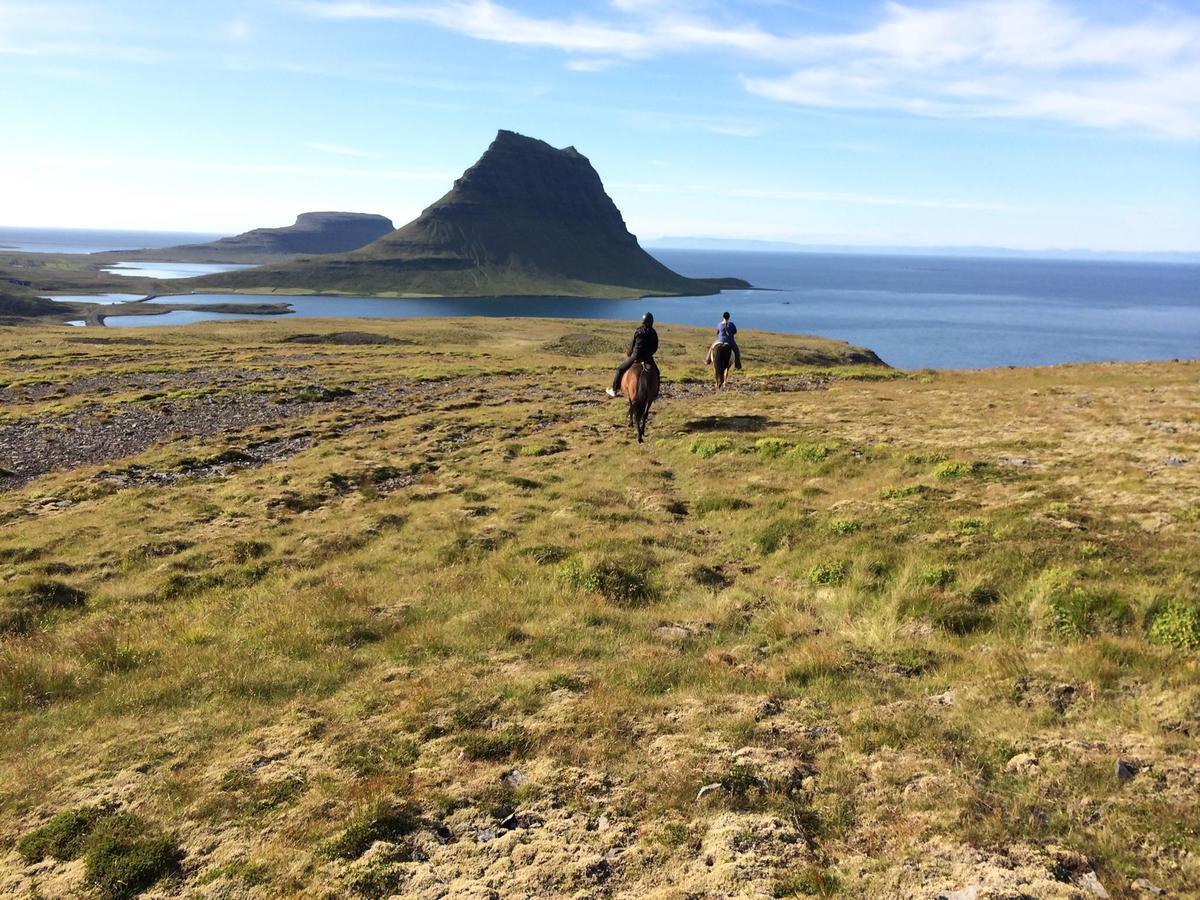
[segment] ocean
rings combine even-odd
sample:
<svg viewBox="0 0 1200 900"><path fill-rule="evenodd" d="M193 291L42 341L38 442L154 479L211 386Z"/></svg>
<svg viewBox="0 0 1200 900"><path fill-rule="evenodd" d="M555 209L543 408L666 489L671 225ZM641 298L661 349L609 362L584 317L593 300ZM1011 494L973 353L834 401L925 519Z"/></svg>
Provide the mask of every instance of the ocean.
<svg viewBox="0 0 1200 900"><path fill-rule="evenodd" d="M23 252L52 253L88 253L118 250L156 248L211 241L224 235L184 232L137 231L82 229L22 228L0 226L0 250L17 250Z"/></svg>
<svg viewBox="0 0 1200 900"><path fill-rule="evenodd" d="M570 298L389 299L273 295L270 300L290 303L299 317L529 316L622 319L633 325L647 309L661 322L714 326L726 309L742 331L748 361L753 357L753 329L819 335L869 347L890 364L905 368L977 368L1120 360L1157 360L1200 357L1200 264L1172 263L767 252L732 252L661 249L653 253L667 265L689 276L736 276L750 281L757 289L704 297L597 300ZM161 325L235 316L210 313L173 312L166 315L109 319L110 326ZM99 242L107 234L108 249L131 247L130 232L70 232L74 237L36 236L48 244ZM263 302L262 297L197 293L188 302ZM138 243L148 247L181 243L179 236L146 233ZM0 245L16 243L12 229L0 231ZM188 235L189 241L211 237Z"/></svg>

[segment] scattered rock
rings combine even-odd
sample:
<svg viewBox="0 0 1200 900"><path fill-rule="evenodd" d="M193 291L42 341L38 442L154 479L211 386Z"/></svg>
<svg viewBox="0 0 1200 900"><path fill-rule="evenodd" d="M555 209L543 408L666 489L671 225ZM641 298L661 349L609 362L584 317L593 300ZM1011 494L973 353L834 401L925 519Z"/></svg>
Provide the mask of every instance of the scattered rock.
<svg viewBox="0 0 1200 900"><path fill-rule="evenodd" d="M977 885L970 885L963 888L956 890L939 894L936 900L977 900L981 888Z"/></svg>
<svg viewBox="0 0 1200 900"><path fill-rule="evenodd" d="M1023 457L1001 457L997 460L999 465L1020 467L1027 467L1031 465L1031 461L1027 458Z"/></svg>
<svg viewBox="0 0 1200 900"><path fill-rule="evenodd" d="M760 702L755 710L755 720L758 721L779 715L782 710L782 705L777 699L771 698L767 698Z"/></svg>
<svg viewBox="0 0 1200 900"><path fill-rule="evenodd" d="M1011 774L1027 775L1037 771L1039 766L1038 758L1030 753L1020 753L1011 758L1005 765L1005 771Z"/></svg>
<svg viewBox="0 0 1200 900"><path fill-rule="evenodd" d="M524 784L528 781L528 777L518 769L512 769L503 773L500 777L500 781L511 788L517 788Z"/></svg>
<svg viewBox="0 0 1200 900"><path fill-rule="evenodd" d="M1115 761L1115 771L1116 777L1119 782L1124 782L1130 780L1136 775L1138 768L1136 764L1126 760L1119 758Z"/></svg>
<svg viewBox="0 0 1200 900"><path fill-rule="evenodd" d="M679 625L661 625L655 629L655 633L661 637L673 640L685 640L692 636L692 631L685 626Z"/></svg>
<svg viewBox="0 0 1200 900"><path fill-rule="evenodd" d="M1137 893L1147 893L1154 896L1161 896L1165 894L1164 890L1158 887L1144 878L1138 878L1133 881L1130 886L1131 890Z"/></svg>
<svg viewBox="0 0 1200 900"><path fill-rule="evenodd" d="M697 793L696 800L698 802L704 799L708 795L721 789L722 785L719 781L702 786Z"/></svg>
<svg viewBox="0 0 1200 900"><path fill-rule="evenodd" d="M1182 466L1188 462L1188 458L1177 456L1168 456L1163 461L1163 465L1170 467Z"/></svg>
<svg viewBox="0 0 1200 900"><path fill-rule="evenodd" d="M1110 895L1100 882L1094 871L1088 871L1079 876L1076 883L1082 889L1096 897L1108 900Z"/></svg>
<svg viewBox="0 0 1200 900"><path fill-rule="evenodd" d="M930 703L940 706L953 706L956 701L956 693L954 689L949 689L941 694L928 697Z"/></svg>
<svg viewBox="0 0 1200 900"><path fill-rule="evenodd" d="M491 828L485 828L476 833L476 842L480 844L487 843L493 840L497 837L497 833L495 829Z"/></svg>

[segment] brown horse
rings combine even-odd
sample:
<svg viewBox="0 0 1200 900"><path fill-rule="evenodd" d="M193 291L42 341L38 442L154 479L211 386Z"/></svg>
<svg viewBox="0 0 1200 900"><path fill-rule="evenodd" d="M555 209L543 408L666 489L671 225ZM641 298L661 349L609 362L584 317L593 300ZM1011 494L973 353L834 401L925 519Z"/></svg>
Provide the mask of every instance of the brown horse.
<svg viewBox="0 0 1200 900"><path fill-rule="evenodd" d="M732 347L725 343L719 343L712 352L716 390L722 390L726 384L728 372L731 368L733 356Z"/></svg>
<svg viewBox="0 0 1200 900"><path fill-rule="evenodd" d="M637 427L637 440L642 443L651 405L659 393L659 374L655 364L639 361L627 370L622 378L621 389L629 404L628 425Z"/></svg>

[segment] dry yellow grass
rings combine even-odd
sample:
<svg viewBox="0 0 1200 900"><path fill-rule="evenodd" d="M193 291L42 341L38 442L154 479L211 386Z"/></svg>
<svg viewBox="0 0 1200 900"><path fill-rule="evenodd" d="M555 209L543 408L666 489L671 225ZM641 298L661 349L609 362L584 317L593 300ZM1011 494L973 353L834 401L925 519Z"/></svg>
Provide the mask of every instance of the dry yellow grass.
<svg viewBox="0 0 1200 900"><path fill-rule="evenodd" d="M38 446L63 468L42 474L2 460L0 696L0 894L55 896L101 888L104 860L82 822L77 858L58 861L28 837L61 811L90 807L134 815L185 854L150 890L180 896L870 896L929 897L975 885L979 897L1086 897L1092 876L1118 897L1139 877L1182 897L1200 883L1197 646L1200 641L1200 363L1169 363L915 374L854 365L845 344L747 333L747 372L730 393L712 396L702 366L706 331L663 328L665 391L642 448L631 442L620 405L599 395L629 329L614 323L513 320L222 323L193 328L71 332L45 327L0 332L0 451ZM285 339L353 329L393 341L353 345Z"/></svg>

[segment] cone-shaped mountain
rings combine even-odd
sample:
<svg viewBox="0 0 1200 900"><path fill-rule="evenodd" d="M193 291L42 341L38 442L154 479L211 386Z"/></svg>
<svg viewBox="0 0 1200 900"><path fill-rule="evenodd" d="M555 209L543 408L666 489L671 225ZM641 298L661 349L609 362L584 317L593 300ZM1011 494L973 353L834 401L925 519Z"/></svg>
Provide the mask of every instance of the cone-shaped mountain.
<svg viewBox="0 0 1200 900"><path fill-rule="evenodd" d="M740 279L687 279L658 262L639 246L587 158L572 147L558 150L541 141L501 130L482 157L455 182L451 190L409 223L357 251L205 277L198 284L245 289L292 288L339 293L460 296L559 295L621 297L645 295L713 294L724 287L749 287Z"/></svg>

